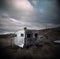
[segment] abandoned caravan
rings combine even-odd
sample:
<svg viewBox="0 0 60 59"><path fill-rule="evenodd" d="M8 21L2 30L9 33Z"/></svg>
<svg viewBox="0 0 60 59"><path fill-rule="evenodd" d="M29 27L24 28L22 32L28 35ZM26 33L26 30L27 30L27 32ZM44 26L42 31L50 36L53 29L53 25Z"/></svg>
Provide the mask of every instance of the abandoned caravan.
<svg viewBox="0 0 60 59"><path fill-rule="evenodd" d="M15 45L16 45L22 48L25 46L34 45L39 43L40 35L39 34L39 30L29 29L28 30L25 26L25 28L18 31L16 33L17 37L16 35L14 42L15 40Z"/></svg>

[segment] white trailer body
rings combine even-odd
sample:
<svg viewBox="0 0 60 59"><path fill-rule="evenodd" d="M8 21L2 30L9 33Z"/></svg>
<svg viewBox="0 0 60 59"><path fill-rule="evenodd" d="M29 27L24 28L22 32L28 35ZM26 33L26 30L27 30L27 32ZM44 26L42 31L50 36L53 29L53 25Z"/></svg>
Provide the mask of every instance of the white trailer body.
<svg viewBox="0 0 60 59"><path fill-rule="evenodd" d="M24 28L23 30L17 31L16 34L18 36L16 36L14 41L15 45L16 45L22 48L24 47L24 43L25 33Z"/></svg>
<svg viewBox="0 0 60 59"><path fill-rule="evenodd" d="M25 46L35 45L39 43L39 38L40 40L39 35L40 37L39 32L39 30L35 30L27 29L26 30L22 29L20 30L15 33L17 36L16 36L14 41L16 42L14 42L15 44L16 45L22 48Z"/></svg>

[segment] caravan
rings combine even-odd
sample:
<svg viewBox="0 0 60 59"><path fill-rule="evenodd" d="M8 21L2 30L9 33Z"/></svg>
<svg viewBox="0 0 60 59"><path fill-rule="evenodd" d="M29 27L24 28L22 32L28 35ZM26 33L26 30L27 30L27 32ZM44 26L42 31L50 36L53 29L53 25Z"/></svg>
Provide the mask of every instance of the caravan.
<svg viewBox="0 0 60 59"><path fill-rule="evenodd" d="M34 30L25 28L23 29L22 29L16 32L17 37L16 35L14 42L15 40L15 45L19 45L18 46L23 48L25 46L33 45L38 43L40 38L38 37L40 37L39 34L39 30Z"/></svg>

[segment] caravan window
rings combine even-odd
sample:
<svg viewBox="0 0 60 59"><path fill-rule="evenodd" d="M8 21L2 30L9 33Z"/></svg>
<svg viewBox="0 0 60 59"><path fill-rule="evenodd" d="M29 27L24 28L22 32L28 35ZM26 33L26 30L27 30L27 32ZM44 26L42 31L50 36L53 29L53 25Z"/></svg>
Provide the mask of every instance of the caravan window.
<svg viewBox="0 0 60 59"><path fill-rule="evenodd" d="M25 36L23 35L25 34L21 33L21 37Z"/></svg>
<svg viewBox="0 0 60 59"><path fill-rule="evenodd" d="M30 38L31 36L31 34L27 34L27 38Z"/></svg>
<svg viewBox="0 0 60 59"><path fill-rule="evenodd" d="M38 36L37 32L36 34L35 32L35 38L39 37Z"/></svg>

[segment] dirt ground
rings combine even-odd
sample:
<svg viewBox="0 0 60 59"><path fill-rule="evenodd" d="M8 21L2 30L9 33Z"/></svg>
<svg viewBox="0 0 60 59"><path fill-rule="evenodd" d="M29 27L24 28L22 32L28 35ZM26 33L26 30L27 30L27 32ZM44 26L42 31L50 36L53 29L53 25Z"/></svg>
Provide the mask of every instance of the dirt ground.
<svg viewBox="0 0 60 59"><path fill-rule="evenodd" d="M48 42L47 44L46 42L42 42L42 44L38 46L29 46L30 47L21 48L17 46L16 45L12 46L12 45L10 45L4 41L3 44L1 40L3 40L3 39L0 39L0 57L2 59L3 58L3 59L29 59L30 58L30 59L53 59L56 58L56 59L60 58L60 44L57 44L52 42ZM5 40L5 39L4 39ZM6 45L5 45L6 44Z"/></svg>

